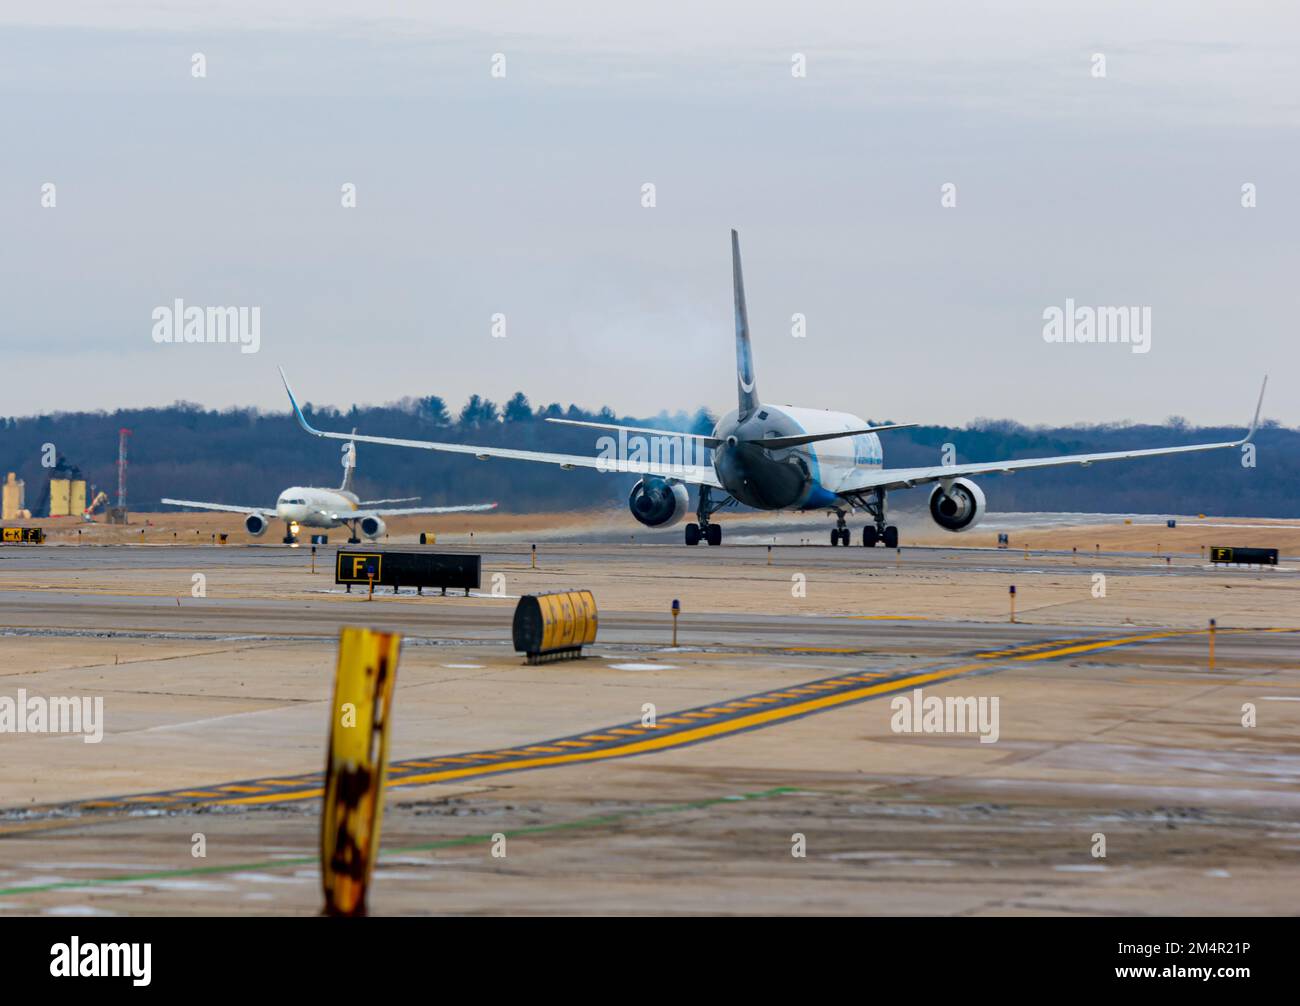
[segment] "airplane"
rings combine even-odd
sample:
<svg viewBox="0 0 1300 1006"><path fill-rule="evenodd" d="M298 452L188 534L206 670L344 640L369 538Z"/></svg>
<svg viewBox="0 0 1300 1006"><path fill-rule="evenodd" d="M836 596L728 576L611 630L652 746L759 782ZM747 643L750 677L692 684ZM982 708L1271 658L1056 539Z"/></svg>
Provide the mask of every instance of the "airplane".
<svg viewBox="0 0 1300 1006"><path fill-rule="evenodd" d="M372 436L355 436L356 441L472 455L482 460L497 458L550 463L565 469L582 468L642 474L628 497L632 516L643 525L660 528L680 522L689 512L688 484L697 487L696 521L685 524L685 544L721 545L721 526L710 519L722 508L739 503L762 510L826 511L836 516L830 544L846 546L852 541L845 514L862 510L873 520L862 529L862 546L897 547L899 530L887 522L887 493L933 483L928 512L939 527L958 533L974 527L986 512L985 492L969 476L1014 472L1070 464L1086 467L1099 462L1241 447L1255 435L1267 380L1266 376L1249 430L1241 440L1124 451L886 469L879 433L919 425L914 423L873 426L852 414L766 404L757 393L737 231L731 230L738 405L707 436L607 423L550 418L546 421L619 433L620 447L628 434L669 439L687 444L666 462L651 450L611 458L613 437L598 457ZM349 439L349 434L318 430L308 423L281 368L280 372L296 418L305 431L321 438Z"/></svg>
<svg viewBox="0 0 1300 1006"><path fill-rule="evenodd" d="M416 501L418 497L361 501L352 490L356 454L354 441L350 437L342 450L344 474L342 484L336 489L295 486L285 489L272 507L246 507L216 503L164 498L161 503L203 510L246 514L244 526L253 537L264 534L273 518L284 520L286 527L285 544L295 544L300 527L326 529L347 525L350 531L349 544L360 544L359 533L372 541L383 536L387 529L383 518L392 516L487 511L498 507L497 503L418 508L375 509L378 505Z"/></svg>

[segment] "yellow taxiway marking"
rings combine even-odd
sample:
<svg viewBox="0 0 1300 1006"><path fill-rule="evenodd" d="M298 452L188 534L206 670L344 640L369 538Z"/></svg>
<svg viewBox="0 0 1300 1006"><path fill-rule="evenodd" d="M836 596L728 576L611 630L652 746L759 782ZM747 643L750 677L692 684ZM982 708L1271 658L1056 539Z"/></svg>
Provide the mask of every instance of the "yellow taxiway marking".
<svg viewBox="0 0 1300 1006"><path fill-rule="evenodd" d="M726 719L717 719L707 711L689 710L640 728L620 725L598 733L528 746L402 762L392 764L386 786L424 785L512 771L596 761L666 750L777 723L886 694L952 679L967 672L989 669L991 664L1043 660L1167 638L1201 636L1209 629L1154 631L1107 639L1081 638L1030 643L1007 649L977 653L958 666L927 665L908 673L873 671L844 675L828 680L843 683L845 690L804 698L819 682L750 696L707 707ZM323 795L320 785L312 778L274 780L291 788L266 793L273 780L256 780L207 788L79 803L82 809L124 808L141 804L171 804L187 796L212 793L212 801L192 806L255 805L311 799ZM1300 632L1298 628L1270 629L1219 629L1219 634L1250 632ZM654 735L651 730L666 730L665 724L673 724L684 728ZM1205 684L1241 684L1230 679ZM609 743L590 743L597 738L608 738ZM411 772L415 768L428 768L434 771Z"/></svg>
<svg viewBox="0 0 1300 1006"><path fill-rule="evenodd" d="M576 751L550 756L523 758L505 765L498 764L457 768L385 779L385 787L422 785L497 773L506 768L518 770L609 759L667 749L746 730L865 699L875 695L941 681L985 666L984 662L977 662L866 686L861 688L748 714L718 723L703 724L695 728L592 751ZM255 805L260 803L311 799L322 795L319 786L297 792L237 798L219 802L230 805Z"/></svg>

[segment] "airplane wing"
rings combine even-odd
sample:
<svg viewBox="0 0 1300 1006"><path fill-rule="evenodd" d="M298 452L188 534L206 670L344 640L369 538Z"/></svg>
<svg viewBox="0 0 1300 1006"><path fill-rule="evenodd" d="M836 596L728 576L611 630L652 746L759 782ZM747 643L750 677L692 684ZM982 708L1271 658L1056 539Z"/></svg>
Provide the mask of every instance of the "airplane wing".
<svg viewBox="0 0 1300 1006"><path fill-rule="evenodd" d="M833 490L843 495L879 489L909 488L917 485L972 475L1005 473L1010 474L1024 470L1074 464L1086 467L1096 462L1132 459L1239 447L1250 441L1256 431L1267 381L1265 377L1253 419L1245 436L1236 441L1088 454L1081 454L940 466L890 469L881 469L865 482L859 477L852 486L843 486Z"/></svg>
<svg viewBox="0 0 1300 1006"><path fill-rule="evenodd" d="M360 509L344 515L349 519L370 516L384 517L408 515L422 515L489 511L497 508L498 503L494 503L417 508L379 509Z"/></svg>
<svg viewBox="0 0 1300 1006"><path fill-rule="evenodd" d="M159 501L164 504L179 506L210 511L214 511L247 514L275 515L276 511L275 506L267 507L246 507L207 502L181 500L168 498L164 498Z"/></svg>
<svg viewBox="0 0 1300 1006"><path fill-rule="evenodd" d="M387 499L367 500L359 501L358 506L363 506L370 507L387 504L411 502L417 501L420 497L410 497L406 498L397 498Z"/></svg>
<svg viewBox="0 0 1300 1006"><path fill-rule="evenodd" d="M317 430L306 421L281 367L281 375L297 420L306 432L321 437L471 455L481 460L496 458L539 462L557 465L562 469L589 468L605 472L631 473L677 479L684 482L723 488L711 465L681 465L647 461L577 455L394 438Z"/></svg>

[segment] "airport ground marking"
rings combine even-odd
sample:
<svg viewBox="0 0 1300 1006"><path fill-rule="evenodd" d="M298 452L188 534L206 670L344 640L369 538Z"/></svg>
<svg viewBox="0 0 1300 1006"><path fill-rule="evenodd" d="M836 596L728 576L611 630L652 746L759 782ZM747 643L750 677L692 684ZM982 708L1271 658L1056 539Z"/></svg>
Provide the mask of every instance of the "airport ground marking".
<svg viewBox="0 0 1300 1006"><path fill-rule="evenodd" d="M380 866L385 858L493 842L498 834L513 838L593 828L629 820L710 808L720 805L768 799L802 791L797 787L779 786L767 790L728 795L669 805L632 808L566 821L501 830L493 833L468 835L390 849L381 849L379 856ZM239 864L216 864L170 870L163 870L0 888L0 897L91 887L111 887L151 881L210 875L243 873L312 865L319 866L319 854Z"/></svg>
<svg viewBox="0 0 1300 1006"><path fill-rule="evenodd" d="M859 671L772 690L659 717L652 733L636 721L523 746L400 760L389 765L386 787L419 786L527 770L626 757L682 747L769 726L889 694L992 669L1001 663L1058 659L1066 656L1172 638L1204 635L1209 629L1181 629L1146 632L1117 637L1079 637L1031 642L1012 647L969 654L966 662L947 666L932 664L905 671ZM322 796L321 776L314 773L296 777L282 775L214 785L25 809L26 813L58 815L58 827L77 826L76 813L139 809L153 805L187 811L216 807L251 807L313 799ZM1294 628L1220 629L1220 633L1300 632ZM33 830L30 818L18 826L0 827L0 835ZM817 695L818 685L835 689Z"/></svg>

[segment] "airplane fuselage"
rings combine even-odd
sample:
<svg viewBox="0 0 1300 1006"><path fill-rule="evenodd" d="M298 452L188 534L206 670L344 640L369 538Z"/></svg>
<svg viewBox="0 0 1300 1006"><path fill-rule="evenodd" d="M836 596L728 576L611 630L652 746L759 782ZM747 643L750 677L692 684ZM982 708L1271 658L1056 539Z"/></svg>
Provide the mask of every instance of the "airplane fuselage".
<svg viewBox="0 0 1300 1006"><path fill-rule="evenodd" d="M342 526L343 522L338 517L349 518L350 514L358 509L358 497L354 494L344 490L307 487L290 487L281 493L276 504L276 516L287 523L301 526L326 529Z"/></svg>
<svg viewBox="0 0 1300 1006"><path fill-rule="evenodd" d="M883 465L883 452L877 433L826 440L776 451L761 448L762 439L860 429L872 425L859 417L845 413L761 404L742 421L736 409L717 422L713 435L725 442L713 450L713 466L726 491L744 505L766 510L834 508L843 504L836 493L863 483L863 474L879 470Z"/></svg>

